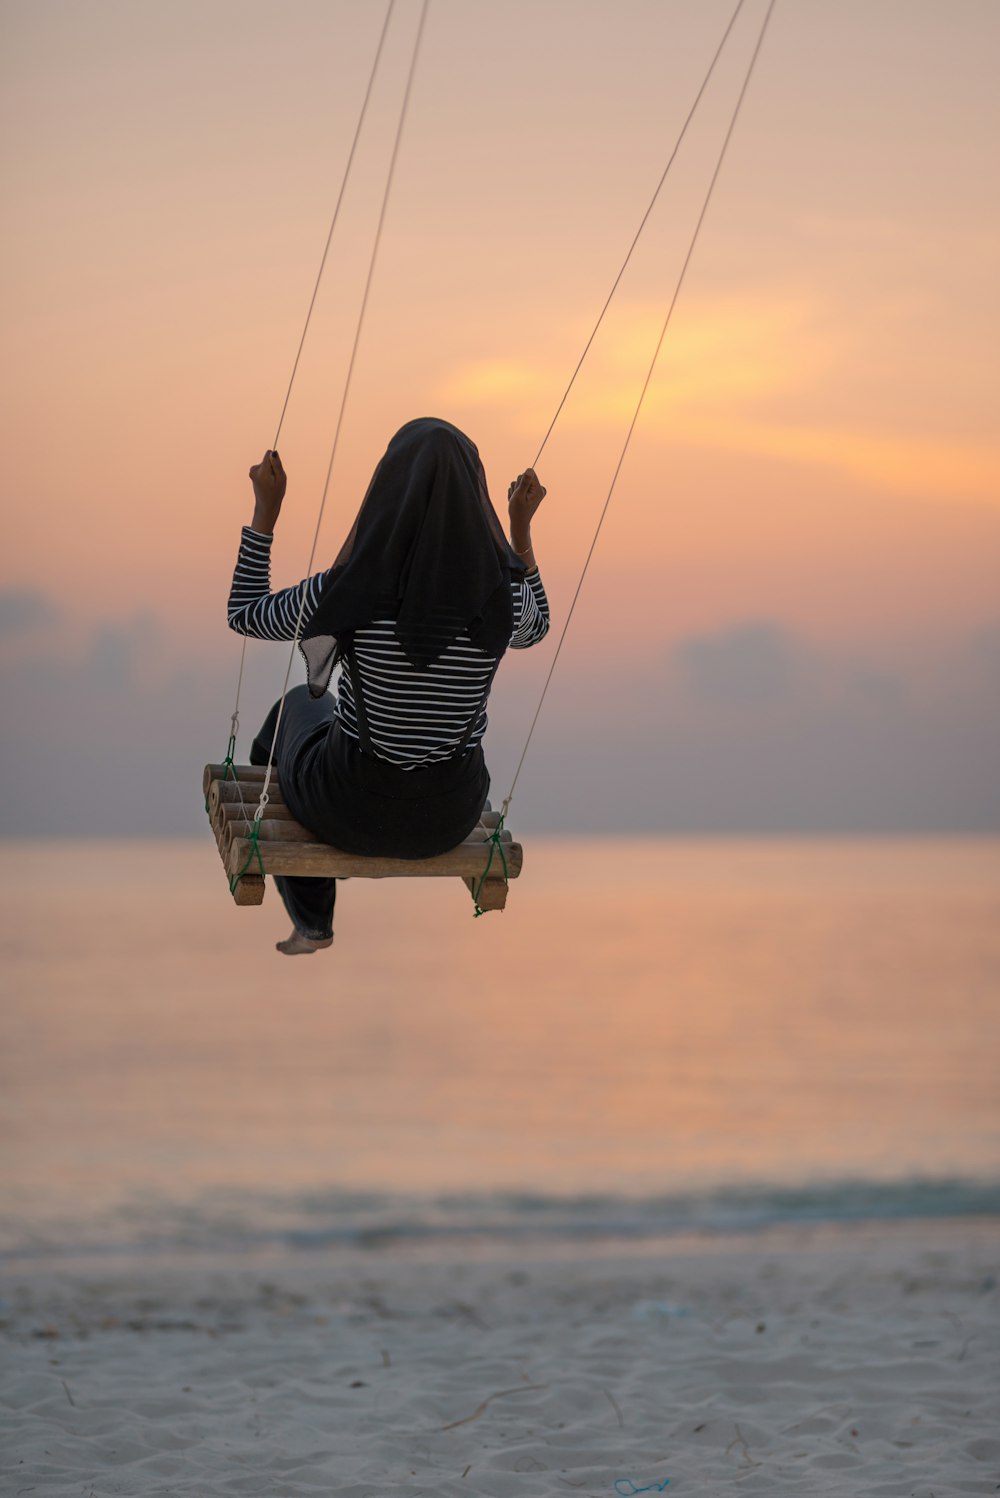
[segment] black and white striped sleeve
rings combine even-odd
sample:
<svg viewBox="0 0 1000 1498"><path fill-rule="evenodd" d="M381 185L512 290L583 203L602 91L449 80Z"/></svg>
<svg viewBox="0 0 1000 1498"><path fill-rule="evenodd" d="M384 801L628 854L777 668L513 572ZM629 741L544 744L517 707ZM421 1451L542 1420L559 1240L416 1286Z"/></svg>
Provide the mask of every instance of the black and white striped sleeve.
<svg viewBox="0 0 1000 1498"><path fill-rule="evenodd" d="M294 586L270 593L270 554L273 537L259 533L246 526L242 528L239 550L228 603L228 626L238 633L260 639L276 641L294 639L300 609L305 595L302 623L306 622L314 612L328 572L318 573Z"/></svg>
<svg viewBox="0 0 1000 1498"><path fill-rule="evenodd" d="M514 628L510 644L514 649L525 649L539 642L548 632L550 622L548 601L538 569L525 575L524 579L513 584Z"/></svg>

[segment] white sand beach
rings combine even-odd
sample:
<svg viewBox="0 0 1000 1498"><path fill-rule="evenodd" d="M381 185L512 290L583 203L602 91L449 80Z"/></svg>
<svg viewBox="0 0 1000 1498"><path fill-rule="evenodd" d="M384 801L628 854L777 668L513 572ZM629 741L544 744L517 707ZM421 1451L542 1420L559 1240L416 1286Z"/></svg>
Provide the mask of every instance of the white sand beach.
<svg viewBox="0 0 1000 1498"><path fill-rule="evenodd" d="M55 1495L334 1495L339 1498L442 1494L508 1498L650 1492L904 1498L995 1493L1000 1485L1000 1245L994 1225L955 1223L809 1230L583 1255L567 1251L431 1263L428 1251L326 1258L165 1267L138 1262L38 1275L26 1264L4 1271L2 1410L5 1492L21 1498Z"/></svg>

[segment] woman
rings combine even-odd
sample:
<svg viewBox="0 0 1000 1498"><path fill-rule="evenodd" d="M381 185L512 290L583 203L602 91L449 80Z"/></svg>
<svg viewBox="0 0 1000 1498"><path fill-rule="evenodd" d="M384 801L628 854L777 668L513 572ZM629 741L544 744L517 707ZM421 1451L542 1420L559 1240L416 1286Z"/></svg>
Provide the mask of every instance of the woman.
<svg viewBox="0 0 1000 1498"><path fill-rule="evenodd" d="M274 757L285 801L295 817L320 838L349 852L405 858L431 857L458 844L475 828L486 802L490 782L481 747L490 686L506 647L528 648L547 633L550 612L532 548L531 522L546 492L530 468L509 487L509 544L490 500L477 448L448 422L424 417L397 431L376 470L353 526L333 566L292 588L270 593L270 547L287 481L276 451L249 470L256 500L252 525L243 529L228 607L229 625L238 632L269 640L293 640L301 608L300 648L306 661L308 684L289 691L280 719ZM294 924L291 936L277 946L286 955L307 954L331 945L336 883L333 879L278 877L275 881ZM251 763L266 764L278 714L276 703L252 745ZM335 698L326 690L336 663L344 664Z"/></svg>

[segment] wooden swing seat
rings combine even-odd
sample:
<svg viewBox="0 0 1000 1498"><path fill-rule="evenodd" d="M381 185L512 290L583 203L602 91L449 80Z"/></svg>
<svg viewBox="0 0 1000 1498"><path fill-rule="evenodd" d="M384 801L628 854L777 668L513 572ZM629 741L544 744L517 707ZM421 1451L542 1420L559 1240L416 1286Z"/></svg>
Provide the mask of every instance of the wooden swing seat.
<svg viewBox="0 0 1000 1498"><path fill-rule="evenodd" d="M481 911L504 909L507 890L503 860L508 880L519 876L524 852L507 831L500 833L503 861L495 853L486 878L482 879L490 853L489 842L499 823L499 813L486 810L467 840L445 853L424 859L402 859L351 854L321 841L293 818L284 801L276 772L272 771L268 792L269 799L258 831L259 864L249 838L265 775L264 766L208 764L204 769L203 788L208 815L236 905L259 905L264 898L265 874L344 878L460 877L474 896L479 885L478 903Z"/></svg>

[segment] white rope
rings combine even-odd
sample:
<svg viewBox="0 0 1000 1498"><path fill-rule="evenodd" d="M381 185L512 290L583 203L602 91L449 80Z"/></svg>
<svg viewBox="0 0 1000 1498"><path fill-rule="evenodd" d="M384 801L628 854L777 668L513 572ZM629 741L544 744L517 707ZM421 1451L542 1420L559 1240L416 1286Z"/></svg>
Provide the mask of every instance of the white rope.
<svg viewBox="0 0 1000 1498"><path fill-rule="evenodd" d="M686 274L740 111L764 38L776 0L770 0L718 158L661 330L598 521L557 645L509 790L502 804L502 814L505 819L570 625L617 483L666 335Z"/></svg>
<svg viewBox="0 0 1000 1498"><path fill-rule="evenodd" d="M281 410L272 449L276 449L283 424L331 244L349 179L389 26L396 0L388 0L387 8L336 201L302 331ZM238 733L240 697L245 665L248 637L243 635L234 709L231 720L230 749L234 751L234 743Z"/></svg>
<svg viewBox="0 0 1000 1498"><path fill-rule="evenodd" d="M341 183L300 340L293 365L288 387L271 450L276 449L315 303L334 232L337 222L367 111L375 79L396 0L389 0L372 66Z"/></svg>
<svg viewBox="0 0 1000 1498"><path fill-rule="evenodd" d="M309 593L308 580L311 575L346 408L392 185L430 0L423 0L404 92L360 309L358 317L315 529L307 565L300 604L277 712L263 785L254 821L259 824L266 808L276 745L294 659Z"/></svg>
<svg viewBox="0 0 1000 1498"><path fill-rule="evenodd" d="M680 131L671 153L597 319L574 369L572 376L565 390L539 447L532 466L536 468L612 301L662 189L714 70L745 1L738 1Z"/></svg>
<svg viewBox="0 0 1000 1498"><path fill-rule="evenodd" d="M231 722L229 744L226 755L235 758L235 744L239 727L239 714L240 696L244 672L246 656L247 636L243 636L234 707L231 717Z"/></svg>

